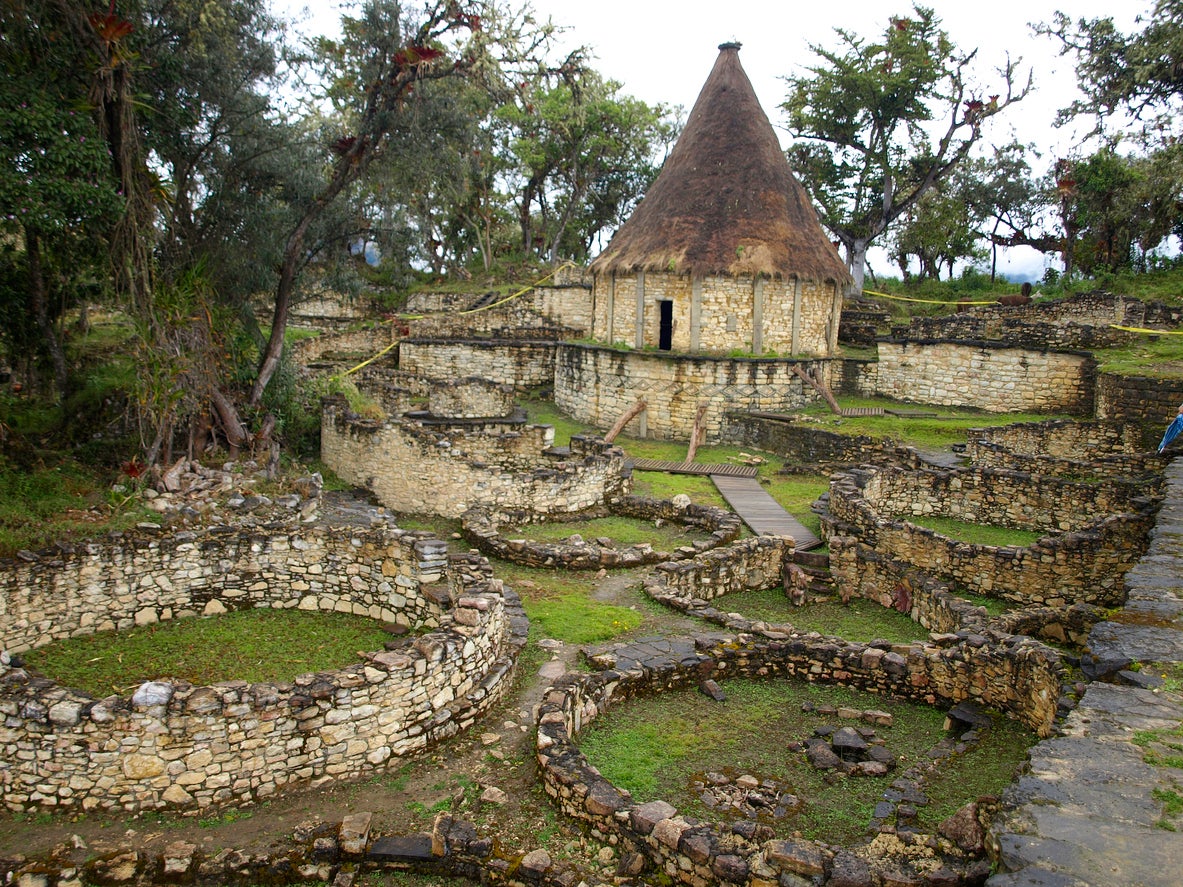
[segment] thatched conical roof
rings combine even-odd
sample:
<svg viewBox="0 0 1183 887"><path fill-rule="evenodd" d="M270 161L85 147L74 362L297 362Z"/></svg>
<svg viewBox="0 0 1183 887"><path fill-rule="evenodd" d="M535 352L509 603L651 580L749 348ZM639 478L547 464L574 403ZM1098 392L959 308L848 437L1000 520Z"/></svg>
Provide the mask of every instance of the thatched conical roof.
<svg viewBox="0 0 1183 887"><path fill-rule="evenodd" d="M721 44L720 54L692 110L684 130L658 176L628 221L619 229L608 246L590 266L595 274L674 271L680 274L789 277L846 283L851 277L821 226L806 191L794 176L738 58L739 43Z"/></svg>

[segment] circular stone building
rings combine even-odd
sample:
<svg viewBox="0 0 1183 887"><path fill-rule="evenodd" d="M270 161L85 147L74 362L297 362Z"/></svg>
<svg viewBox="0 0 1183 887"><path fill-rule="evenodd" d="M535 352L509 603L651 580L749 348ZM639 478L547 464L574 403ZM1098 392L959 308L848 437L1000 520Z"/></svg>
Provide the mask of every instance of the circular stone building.
<svg viewBox="0 0 1183 887"><path fill-rule="evenodd" d="M725 43L688 119L685 130L641 203L590 268L593 275L593 338L607 343L685 353L726 354L741 351L755 356L828 357L835 354L843 290L851 276L822 228L806 191L796 179L738 58L739 43Z"/></svg>

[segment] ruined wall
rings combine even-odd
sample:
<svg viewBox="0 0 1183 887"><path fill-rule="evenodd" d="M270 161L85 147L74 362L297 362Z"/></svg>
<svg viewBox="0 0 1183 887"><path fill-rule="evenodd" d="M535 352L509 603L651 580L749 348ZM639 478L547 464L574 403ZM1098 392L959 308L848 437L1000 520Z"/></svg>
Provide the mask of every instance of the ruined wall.
<svg viewBox="0 0 1183 887"><path fill-rule="evenodd" d="M1164 430L1176 414L1179 406L1183 401L1183 379L1168 379L1117 375L1102 372L1097 379L1096 414L1098 419L1131 423L1138 427L1142 450L1156 450ZM1172 453L1178 453L1183 441L1177 439L1171 448Z"/></svg>
<svg viewBox="0 0 1183 887"><path fill-rule="evenodd" d="M1031 491L1025 496L1019 478L1011 478L1008 495L989 493L989 483L979 485L987 498L980 499L990 510L973 511L978 522L1003 524L1024 519L1050 526L1062 523L1072 526L1071 531L1044 537L1026 548L977 545L956 540L894 517L925 511L966 519L966 505L950 503L963 497L959 487L925 485L936 472L915 472L925 476L925 482L900 485L871 483L867 493L868 475L896 472L888 468L883 472L854 472L834 477L831 483L830 515L823 519L823 533L828 537L854 535L875 549L972 593L1003 599L1020 606L1066 607L1077 602L1113 607L1123 599L1123 576L1144 552L1156 510L1155 503L1131 501L1134 512L1120 514L1083 510L1091 499L1086 484L1071 484L1052 478L1030 477ZM1055 495L1072 496L1072 487L1080 487L1078 505L1063 505L1065 513L1076 511L1093 519L1090 524L1058 517ZM836 582L858 584L857 575L834 574ZM972 497L973 484L964 488L966 497ZM994 479L1000 472L989 471L987 476Z"/></svg>
<svg viewBox="0 0 1183 887"><path fill-rule="evenodd" d="M341 401L326 401L322 417L321 459L345 480L371 490L386 507L398 512L459 517L473 507L484 506L531 511L546 515L581 511L626 495L631 481L624 471L624 452L594 439L573 436L569 455L546 453L554 439L551 426L482 427L422 426L412 422L374 423L348 417Z"/></svg>
<svg viewBox="0 0 1183 887"><path fill-rule="evenodd" d="M784 556L794 548L792 538L762 535L733 543L725 547L701 553L691 559L662 564L655 568L656 579L668 592L703 600L710 600L724 595L752 590L763 590L781 585L781 567Z"/></svg>
<svg viewBox="0 0 1183 887"><path fill-rule="evenodd" d="M591 426L607 429L640 398L648 403L647 411L630 422L625 432L632 436L665 439L688 439L700 403L708 408L704 418L707 442L724 439L728 412L739 410L790 411L813 401L818 396L791 371L795 361L714 358L701 356L644 353L565 343L559 346L554 375L554 402L561 411ZM798 364L807 369L813 368L826 381L831 371L832 361L817 361Z"/></svg>
<svg viewBox="0 0 1183 887"><path fill-rule="evenodd" d="M359 329L324 334L311 338L298 340L291 347L292 360L300 364L314 363L329 357L369 357L377 354L399 340L399 333L395 324L383 323ZM395 362L392 356L389 362Z"/></svg>
<svg viewBox="0 0 1183 887"><path fill-rule="evenodd" d="M235 532L97 543L30 564L11 565L3 574L2 644L10 651L69 635L255 607L284 607L354 613L403 624L435 626L434 630L370 654L340 671L302 675L285 684L231 682L202 687L171 679L147 680L131 695L97 699L11 666L0 669L0 790L8 809L126 810L201 809L225 803L244 804L268 798L285 786L308 784L325 777L354 778L465 729L506 691L525 632L513 629L521 614L517 597L490 578L487 564L474 561L449 566L443 541L395 530L306 530L269 534Z"/></svg>
<svg viewBox="0 0 1183 887"><path fill-rule="evenodd" d="M909 447L902 447L890 440L862 435L842 434L828 430L808 420L787 421L735 412L727 417L727 441L736 445L758 448L784 457L792 462L808 465L823 471L870 462L896 464L917 468L921 466L917 452Z"/></svg>
<svg viewBox="0 0 1183 887"><path fill-rule="evenodd" d="M1089 354L1079 353L1023 350L984 342L974 344L966 343L915 341L881 341L878 348L877 393L901 401L973 407L993 412L1035 411L1093 415L1095 361Z"/></svg>
<svg viewBox="0 0 1183 887"><path fill-rule="evenodd" d="M641 520L670 522L699 528L711 534L709 539L690 542L671 553L657 550L647 543L622 547L604 539L551 542L538 542L512 534L507 538L501 525L505 523L517 526L537 521L538 515L497 513L487 509L472 509L463 516L463 532L466 540L485 555L509 562L528 566L581 570L628 568L693 557L702 552L734 540L740 535L742 523L737 515L726 509L688 503L684 507L671 501L626 496L607 506L568 516L572 519L588 519L609 514L633 517Z"/></svg>
<svg viewBox="0 0 1183 887"><path fill-rule="evenodd" d="M1146 495L1157 495L1162 485L1162 472L1168 461L1167 457L1139 450L1141 443L1141 431L1135 424L1104 421L1076 422L1059 420L970 430L967 435L966 455L976 466L1016 470L1076 479L1126 479L1141 484Z"/></svg>
<svg viewBox="0 0 1183 887"><path fill-rule="evenodd" d="M554 377L556 346L555 342L531 341L497 342L486 340L446 341L438 340L408 339L400 343L399 367L405 372L437 379L449 379L477 376L491 382L508 385L520 390L551 384Z"/></svg>

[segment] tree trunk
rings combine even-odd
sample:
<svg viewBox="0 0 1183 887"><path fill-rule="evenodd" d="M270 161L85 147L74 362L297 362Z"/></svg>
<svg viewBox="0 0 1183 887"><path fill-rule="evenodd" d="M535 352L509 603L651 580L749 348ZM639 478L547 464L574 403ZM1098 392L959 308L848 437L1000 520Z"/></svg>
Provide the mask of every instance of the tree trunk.
<svg viewBox="0 0 1183 887"><path fill-rule="evenodd" d="M30 283L29 289L32 311L52 361L56 396L59 401L65 397L68 378L67 367L64 350L48 316L47 295L43 269L39 235L35 229L26 228L26 246Z"/></svg>
<svg viewBox="0 0 1183 887"><path fill-rule="evenodd" d="M865 278L868 243L868 238L854 238L847 243L847 262L853 278L849 295L861 296L863 290Z"/></svg>

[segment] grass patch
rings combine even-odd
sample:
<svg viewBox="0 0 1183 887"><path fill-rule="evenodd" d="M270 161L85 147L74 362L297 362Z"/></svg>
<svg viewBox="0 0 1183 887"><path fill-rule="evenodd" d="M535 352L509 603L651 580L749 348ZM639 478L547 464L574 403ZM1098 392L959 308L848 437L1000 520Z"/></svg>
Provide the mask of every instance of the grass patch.
<svg viewBox="0 0 1183 887"><path fill-rule="evenodd" d="M918 526L927 528L955 540L977 545L1004 547L1007 546L1028 547L1047 534L1040 532L979 524L936 515L926 515L912 516L904 516L905 520Z"/></svg>
<svg viewBox="0 0 1183 887"><path fill-rule="evenodd" d="M13 557L21 549L38 550L57 542L92 538L114 530L127 529L142 521L159 522L159 515L142 507L132 498L112 492L106 476L68 459L30 469L19 469L11 465L0 464L0 556Z"/></svg>
<svg viewBox="0 0 1183 887"><path fill-rule="evenodd" d="M946 758L926 780L925 789L930 804L918 809L918 822L927 829L931 830L967 803L980 797L997 796L1012 782L1027 759L1028 751L1038 740L1035 734L1018 721L993 713L993 723L969 752Z"/></svg>
<svg viewBox="0 0 1183 887"><path fill-rule="evenodd" d="M573 534L580 534L586 541L606 536L619 545L627 546L649 543L657 550L668 550L708 539L709 534L697 528L667 522L657 527L653 522L622 516L610 516L583 521L530 524L516 529L503 531L503 535L526 538L538 542L557 542L567 539Z"/></svg>
<svg viewBox="0 0 1183 887"><path fill-rule="evenodd" d="M1098 365L1098 371L1117 375L1146 376L1165 378L1183 378L1183 335L1167 335L1161 336L1145 335L1135 343L1126 347L1105 349L1094 352Z"/></svg>
<svg viewBox="0 0 1183 887"><path fill-rule="evenodd" d="M626 633L638 627L644 619L643 614L633 609L595 602L580 594L569 594L537 600L523 599L524 607L532 625L537 624L539 631L546 636L572 644L583 644L607 641Z"/></svg>
<svg viewBox="0 0 1183 887"><path fill-rule="evenodd" d="M839 726L838 719L802 711L803 703L883 709L884 698L847 688L783 681L725 681L726 702L708 702L695 690L672 692L630 700L603 713L582 733L579 744L593 765L617 786L629 790L640 803L663 798L686 815L716 822L729 821L734 814L708 809L693 790L692 782L708 771L750 775L788 785L804 803L794 814L770 823L782 838L799 831L804 837L834 843L852 843L862 838L877 802L891 779L828 779L809 765L803 752L786 751L788 741L807 739L820 725ZM875 728L905 769L924 757L945 734L943 711L895 700L889 706L894 717L893 726ZM962 756L968 768L992 769L1000 787L1011 779L1016 749L1020 762L1034 736L1022 734L1010 752L992 751L996 736L1009 742L1009 733L987 731L979 745ZM952 790L940 803L955 808L977 797L980 784L966 784L963 795ZM950 789L957 789L958 780L950 780Z"/></svg>
<svg viewBox="0 0 1183 887"><path fill-rule="evenodd" d="M1012 608L1008 602L1000 599L969 592L959 588L954 588L953 591L956 596L976 606L985 608L989 616L1000 616Z"/></svg>
<svg viewBox="0 0 1183 887"><path fill-rule="evenodd" d="M877 639L884 639L896 643L906 643L928 636L927 630L913 622L908 616L865 599L853 598L849 604L843 604L838 600L810 603L800 607L792 606L782 589L778 588L736 593L717 598L713 603L720 610L739 613L750 619L780 623L790 623L801 631L815 631L825 635L834 635L856 642L866 642Z"/></svg>
<svg viewBox="0 0 1183 887"><path fill-rule="evenodd" d="M120 631L103 632L59 641L24 653L28 665L64 684L100 698L113 693L126 694L144 681L164 678L184 680L199 686L223 681L282 682L301 674L339 668L356 660L357 650L379 650L392 636L371 619L344 614L312 612L290 609L254 609L216 617L181 619Z"/></svg>
<svg viewBox="0 0 1183 887"><path fill-rule="evenodd" d="M878 407L936 414L931 418L914 418L891 415L847 417L836 417L825 404L812 404L798 412L802 415L814 419L821 428L838 434L886 439L923 449L942 449L965 441L969 430L974 428L1003 426L1012 424L1070 418L1070 416L1021 412L1001 414L969 409L899 402L883 398L859 398L844 397L839 399L841 407Z"/></svg>

